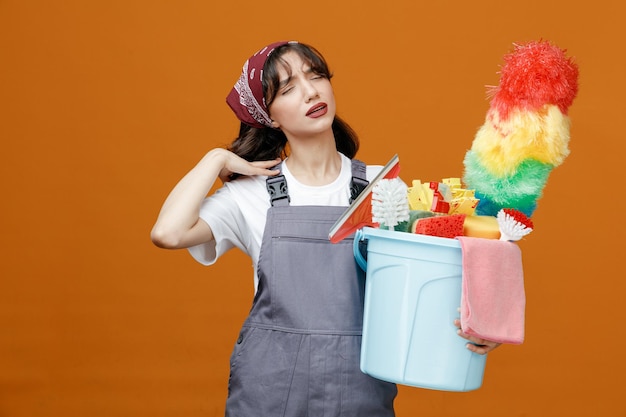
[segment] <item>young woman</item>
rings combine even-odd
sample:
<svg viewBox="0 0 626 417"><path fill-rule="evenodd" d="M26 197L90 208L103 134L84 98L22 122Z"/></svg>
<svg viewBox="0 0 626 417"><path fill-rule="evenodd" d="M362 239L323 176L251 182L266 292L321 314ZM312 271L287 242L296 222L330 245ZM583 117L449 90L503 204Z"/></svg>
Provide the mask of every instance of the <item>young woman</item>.
<svg viewBox="0 0 626 417"><path fill-rule="evenodd" d="M187 248L197 261L209 266L230 248L237 247L249 255L253 260L255 295L252 308L243 326L232 355L226 415L239 417L327 415L338 416L394 416L393 402L397 392L396 385L365 376L359 369L364 283L364 276L355 264L350 237L335 245L328 241L328 231L357 194L379 171L380 167L368 167L354 158L359 146L358 138L351 128L337 116L330 71L322 55L311 46L295 42L276 42L262 49L245 62L241 76L226 100L241 122L239 135L228 149L213 149L178 183L165 201L151 235L154 243L162 248ZM208 193L218 178L225 184L207 198ZM471 347L483 354L493 348L495 344Z"/></svg>

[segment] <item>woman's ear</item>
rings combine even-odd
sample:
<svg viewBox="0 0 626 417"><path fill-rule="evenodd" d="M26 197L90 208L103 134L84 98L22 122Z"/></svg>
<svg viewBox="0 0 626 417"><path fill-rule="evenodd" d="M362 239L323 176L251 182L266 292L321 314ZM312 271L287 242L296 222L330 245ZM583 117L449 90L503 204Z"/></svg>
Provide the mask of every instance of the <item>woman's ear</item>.
<svg viewBox="0 0 626 417"><path fill-rule="evenodd" d="M272 127L278 129L280 126L281 125L277 122L273 120L271 122Z"/></svg>

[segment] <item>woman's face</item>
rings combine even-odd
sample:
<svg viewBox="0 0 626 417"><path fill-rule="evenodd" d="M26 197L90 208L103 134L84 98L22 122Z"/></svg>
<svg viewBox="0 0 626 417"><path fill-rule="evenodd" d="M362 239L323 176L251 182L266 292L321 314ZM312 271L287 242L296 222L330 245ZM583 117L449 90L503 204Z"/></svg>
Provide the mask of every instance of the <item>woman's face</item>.
<svg viewBox="0 0 626 417"><path fill-rule="evenodd" d="M310 65L306 62L295 52L289 51L281 57L288 67L280 66L278 70L280 84L273 100L268 109L273 122L273 126L282 130L288 138L310 136L332 131L332 124L336 111L336 107L333 90L329 79L312 71Z"/></svg>

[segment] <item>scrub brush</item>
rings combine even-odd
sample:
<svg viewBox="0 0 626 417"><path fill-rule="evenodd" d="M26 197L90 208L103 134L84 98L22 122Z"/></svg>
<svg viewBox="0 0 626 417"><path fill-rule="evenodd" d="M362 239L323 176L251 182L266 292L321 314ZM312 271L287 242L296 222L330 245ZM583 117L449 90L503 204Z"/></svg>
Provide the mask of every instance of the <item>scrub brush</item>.
<svg viewBox="0 0 626 417"><path fill-rule="evenodd" d="M500 210L497 214L497 219L501 234L500 240L507 241L517 241L532 232L534 226L532 220L519 210L506 208Z"/></svg>
<svg viewBox="0 0 626 417"><path fill-rule="evenodd" d="M372 192L372 220L380 224L381 228L386 228L393 231L395 226L402 222L409 221L409 207L407 195L408 191L408 187L403 181L396 177L392 179L380 179L374 186Z"/></svg>

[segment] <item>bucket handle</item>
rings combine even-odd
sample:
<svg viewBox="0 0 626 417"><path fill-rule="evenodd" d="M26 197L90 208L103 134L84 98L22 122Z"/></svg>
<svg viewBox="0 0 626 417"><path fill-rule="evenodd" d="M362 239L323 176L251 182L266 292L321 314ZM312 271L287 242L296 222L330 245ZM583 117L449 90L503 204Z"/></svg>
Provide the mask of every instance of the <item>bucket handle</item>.
<svg viewBox="0 0 626 417"><path fill-rule="evenodd" d="M367 271L367 262L362 253L360 249L360 243L363 239L364 241L362 229L358 229L355 233L353 244L353 251L355 259L358 265L363 271Z"/></svg>

